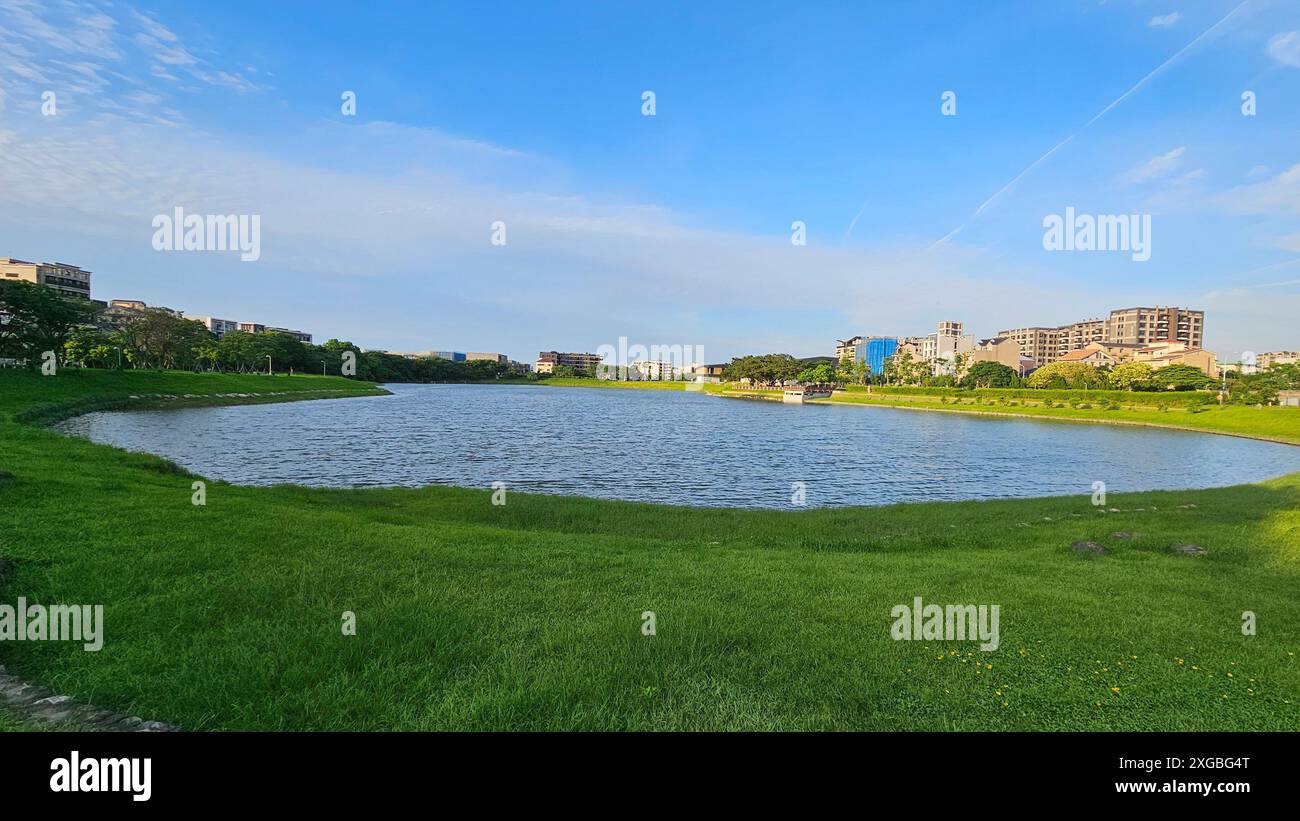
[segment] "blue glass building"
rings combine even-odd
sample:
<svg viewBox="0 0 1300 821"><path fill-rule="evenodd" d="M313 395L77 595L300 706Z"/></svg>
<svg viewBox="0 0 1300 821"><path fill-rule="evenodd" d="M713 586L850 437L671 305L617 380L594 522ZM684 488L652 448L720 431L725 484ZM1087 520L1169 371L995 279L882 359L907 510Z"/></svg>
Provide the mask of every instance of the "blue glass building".
<svg viewBox="0 0 1300 821"><path fill-rule="evenodd" d="M883 373L885 360L894 355L898 346L898 340L894 338L873 337L868 339L866 346L858 346L858 359L867 361L872 377Z"/></svg>

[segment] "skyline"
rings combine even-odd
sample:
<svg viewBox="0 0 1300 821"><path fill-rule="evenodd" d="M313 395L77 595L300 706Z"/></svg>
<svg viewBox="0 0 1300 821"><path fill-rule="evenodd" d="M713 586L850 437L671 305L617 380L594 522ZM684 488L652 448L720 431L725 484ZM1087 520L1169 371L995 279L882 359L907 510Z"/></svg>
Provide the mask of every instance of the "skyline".
<svg viewBox="0 0 1300 821"><path fill-rule="evenodd" d="M0 0L0 25L14 44L0 60L0 222L0 254L77 263L95 272L96 296L168 305L190 315L268 315L280 324L387 350L494 350L527 362L541 349L590 351L625 336L638 342L702 344L710 360L778 350L801 356L825 355L832 339L857 333L908 336L956 318L981 337L1015 326L1067 324L1126 305L1184 305L1208 312L1206 346L1230 362L1241 352L1295 349L1300 285L1300 9L1273 2L1079 3L1049 10L1015 2L952 14L893 9L678 8L648 13L564 5L541 10L384 8L357 15L317 9L303 28L304 5L242 6L234 16L164 2L135 9L119 4ZM150 246L152 218L175 210L261 215L262 255L252 263L228 253L159 253ZM1073 209L1089 214L1150 214L1150 260L1136 263L1128 253L1044 251L1043 218ZM490 244L491 225L501 219L510 231L505 247ZM807 225L807 246L790 245L792 222ZM356 117L341 114L342 92L356 92ZM956 116L941 114L942 93L956 92ZM655 91L655 117L641 115L643 91ZM1257 114L1242 115L1242 91L1256 93ZM43 92L57 94L57 114L42 115Z"/></svg>

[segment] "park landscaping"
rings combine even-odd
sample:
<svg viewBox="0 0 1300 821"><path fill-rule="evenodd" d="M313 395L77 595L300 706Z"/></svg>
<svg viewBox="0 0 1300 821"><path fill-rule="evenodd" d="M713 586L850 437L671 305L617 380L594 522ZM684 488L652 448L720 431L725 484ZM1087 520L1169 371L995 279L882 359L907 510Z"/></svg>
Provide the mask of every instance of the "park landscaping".
<svg viewBox="0 0 1300 821"><path fill-rule="evenodd" d="M793 511L694 509L515 493L493 506L489 488L362 489L251 488L207 480L206 506L191 504L193 475L162 459L60 436L40 424L91 409L335 398L348 403L382 391L344 378L61 370L56 377L0 370L0 599L105 605L104 649L94 654L74 643L0 642L0 664L26 680L98 706L198 730L554 729L615 730L798 729L927 730L1285 730L1300 722L1300 473L1259 484L1211 490L1113 494L1099 507L1088 496ZM854 393L832 401L896 402L963 412L1153 414L1190 426L1300 442L1287 409L1124 410L971 405ZM892 641L890 609L915 599L1001 606L1001 643L990 653L967 641ZM339 629L345 611L356 614L356 636ZM1246 611L1257 618L1257 635L1242 634ZM654 612L655 635L643 634L644 613ZM0 719L0 730L27 727L13 716ZM1191 543L1207 551L1198 556L1173 549Z"/></svg>

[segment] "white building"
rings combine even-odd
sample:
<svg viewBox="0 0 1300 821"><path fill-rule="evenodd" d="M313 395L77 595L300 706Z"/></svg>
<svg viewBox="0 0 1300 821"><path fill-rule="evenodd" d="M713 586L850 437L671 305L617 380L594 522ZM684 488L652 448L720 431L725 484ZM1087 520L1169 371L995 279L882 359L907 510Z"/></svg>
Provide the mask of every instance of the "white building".
<svg viewBox="0 0 1300 821"><path fill-rule="evenodd" d="M633 370L639 379L647 381L672 381L682 378L682 368L666 361L658 360L639 360L632 363Z"/></svg>

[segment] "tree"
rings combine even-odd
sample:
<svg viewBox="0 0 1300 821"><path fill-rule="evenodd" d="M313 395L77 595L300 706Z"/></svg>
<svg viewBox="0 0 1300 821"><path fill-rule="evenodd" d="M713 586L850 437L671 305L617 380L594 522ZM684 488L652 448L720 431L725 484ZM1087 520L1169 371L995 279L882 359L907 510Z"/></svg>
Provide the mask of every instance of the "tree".
<svg viewBox="0 0 1300 821"><path fill-rule="evenodd" d="M118 349L112 336L95 329L87 327L78 327L72 333L64 346L64 358L66 362L78 364L84 367L101 368L116 367L118 362Z"/></svg>
<svg viewBox="0 0 1300 821"><path fill-rule="evenodd" d="M195 347L212 339L214 335L201 323L161 309L144 309L140 316L123 329L123 335L128 343L139 355L137 360L145 366L166 369L193 366L196 361L194 354Z"/></svg>
<svg viewBox="0 0 1300 821"><path fill-rule="evenodd" d="M962 387L978 388L1001 387L1011 387L1018 379L1018 375L1015 370L1001 363L990 361L983 361L973 364L962 378L960 383Z"/></svg>
<svg viewBox="0 0 1300 821"><path fill-rule="evenodd" d="M787 354L767 354L769 355L747 356L733 359L724 372L726 380L733 381L745 378L764 384L771 384L795 379L802 369L798 360Z"/></svg>
<svg viewBox="0 0 1300 821"><path fill-rule="evenodd" d="M1150 383L1158 390L1190 390L1205 389L1215 382L1199 369L1189 365L1173 364L1154 371L1150 378Z"/></svg>
<svg viewBox="0 0 1300 821"><path fill-rule="evenodd" d="M884 371L887 383L906 385L918 385L930 372L929 364L923 360L917 360L909 348L903 348L885 360Z"/></svg>
<svg viewBox="0 0 1300 821"><path fill-rule="evenodd" d="M1035 370L1026 381L1026 385L1032 388L1060 388L1083 389L1105 387L1104 377L1093 366L1080 362L1067 361L1050 363Z"/></svg>
<svg viewBox="0 0 1300 821"><path fill-rule="evenodd" d="M1144 390L1151 388L1151 376L1155 370L1146 362L1127 362L1115 366L1109 376L1110 385L1115 389L1126 390Z"/></svg>
<svg viewBox="0 0 1300 821"><path fill-rule="evenodd" d="M64 296L52 288L23 281L0 281L0 354L26 359L31 367L37 366L43 353L49 351L66 358L66 344L77 327L89 323L97 310L95 305L84 299Z"/></svg>
<svg viewBox="0 0 1300 821"><path fill-rule="evenodd" d="M819 364L809 367L799 373L796 378L799 382L815 384L829 384L836 381L837 374L835 368L831 365L827 363L819 363Z"/></svg>

